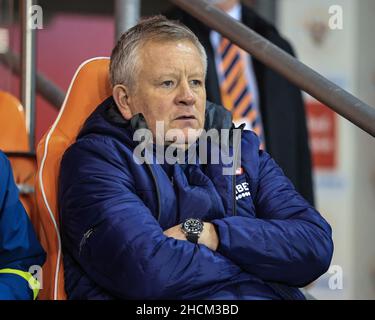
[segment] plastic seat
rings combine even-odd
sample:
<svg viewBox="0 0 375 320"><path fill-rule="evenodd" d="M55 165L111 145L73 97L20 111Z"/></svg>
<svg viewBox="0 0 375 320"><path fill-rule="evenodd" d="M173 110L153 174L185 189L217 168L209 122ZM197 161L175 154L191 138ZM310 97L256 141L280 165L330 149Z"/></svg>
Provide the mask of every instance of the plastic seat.
<svg viewBox="0 0 375 320"><path fill-rule="evenodd" d="M36 161L35 154L30 153L29 140L25 120L24 110L19 100L12 95L6 92L0 91L0 149L5 152L9 159L11 164L16 183L20 192L20 199L26 210L34 225L36 224L34 188L36 169Z"/></svg>
<svg viewBox="0 0 375 320"><path fill-rule="evenodd" d="M82 126L87 118L103 100L112 94L108 78L109 58L97 57L86 61L79 66L72 80L61 109L56 120L48 132L44 135L37 148L37 155L38 169L36 187L36 198L41 229L39 231L40 240L47 253L47 260L43 268L43 288L40 292L40 299L52 299L59 300L66 299L66 294L64 288L64 274L62 261L61 242L59 231L59 219L57 197L58 180L61 159L65 151L75 140Z"/></svg>

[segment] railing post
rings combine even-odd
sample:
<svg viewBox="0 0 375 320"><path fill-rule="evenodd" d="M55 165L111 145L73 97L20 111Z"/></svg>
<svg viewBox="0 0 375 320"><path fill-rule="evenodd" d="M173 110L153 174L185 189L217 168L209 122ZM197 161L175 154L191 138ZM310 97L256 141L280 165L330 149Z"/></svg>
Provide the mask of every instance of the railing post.
<svg viewBox="0 0 375 320"><path fill-rule="evenodd" d="M120 38L121 34L133 26L137 23L140 16L140 0L115 0L115 43Z"/></svg>
<svg viewBox="0 0 375 320"><path fill-rule="evenodd" d="M30 150L33 151L35 142L35 71L36 65L35 42L35 31L32 27L30 22L31 8L33 4L33 0L20 0L19 2L22 40L21 41L21 102L25 109L26 113L26 127L28 131Z"/></svg>

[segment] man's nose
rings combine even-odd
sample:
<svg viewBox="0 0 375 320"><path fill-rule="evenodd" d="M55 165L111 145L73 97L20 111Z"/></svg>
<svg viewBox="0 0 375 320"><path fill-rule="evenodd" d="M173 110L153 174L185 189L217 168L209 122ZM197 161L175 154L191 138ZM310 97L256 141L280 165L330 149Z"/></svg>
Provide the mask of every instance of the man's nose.
<svg viewBox="0 0 375 320"><path fill-rule="evenodd" d="M196 100L194 93L191 88L187 82L182 82L184 83L180 83L179 89L175 99L176 99L176 104L183 106L191 106L195 104L195 100Z"/></svg>

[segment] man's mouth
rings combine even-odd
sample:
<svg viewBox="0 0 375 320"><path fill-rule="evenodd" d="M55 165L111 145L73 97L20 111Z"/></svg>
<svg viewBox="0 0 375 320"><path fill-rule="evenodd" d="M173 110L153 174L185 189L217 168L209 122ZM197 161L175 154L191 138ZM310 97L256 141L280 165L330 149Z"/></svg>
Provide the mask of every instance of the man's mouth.
<svg viewBox="0 0 375 320"><path fill-rule="evenodd" d="M196 117L193 115L183 115L176 117L175 120L196 120Z"/></svg>

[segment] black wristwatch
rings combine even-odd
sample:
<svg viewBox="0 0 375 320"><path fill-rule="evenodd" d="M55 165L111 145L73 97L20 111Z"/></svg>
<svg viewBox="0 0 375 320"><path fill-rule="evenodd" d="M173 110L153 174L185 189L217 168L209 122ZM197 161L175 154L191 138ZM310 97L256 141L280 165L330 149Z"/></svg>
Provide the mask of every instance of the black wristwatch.
<svg viewBox="0 0 375 320"><path fill-rule="evenodd" d="M181 224L181 228L182 232L186 235L187 240L193 243L198 243L198 239L201 234L202 233L204 224L203 223L200 219L192 218L188 218Z"/></svg>

